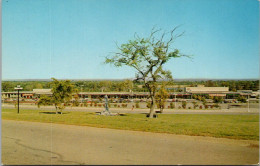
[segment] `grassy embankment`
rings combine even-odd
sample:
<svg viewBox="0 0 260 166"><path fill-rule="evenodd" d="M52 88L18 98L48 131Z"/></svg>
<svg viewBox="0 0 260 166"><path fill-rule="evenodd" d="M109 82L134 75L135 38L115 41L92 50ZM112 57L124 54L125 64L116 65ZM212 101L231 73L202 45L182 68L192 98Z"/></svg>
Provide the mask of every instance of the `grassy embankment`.
<svg viewBox="0 0 260 166"><path fill-rule="evenodd" d="M16 109L2 109L2 119L15 120L39 122L53 123L77 125L98 127L118 129L129 130L164 133L187 135L207 136L223 138L254 140L259 140L259 115L221 115L199 114L162 114L156 119L152 119L146 118L144 114L126 114L126 116L99 116L94 113L81 112L77 111L73 112L64 111L64 114L57 114L53 111L21 110L19 115Z"/></svg>

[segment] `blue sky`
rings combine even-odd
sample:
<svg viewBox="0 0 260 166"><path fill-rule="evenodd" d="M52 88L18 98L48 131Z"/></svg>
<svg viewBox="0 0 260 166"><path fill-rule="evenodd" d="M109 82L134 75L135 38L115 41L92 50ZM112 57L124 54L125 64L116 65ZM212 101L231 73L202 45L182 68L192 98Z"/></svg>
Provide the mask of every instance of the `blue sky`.
<svg viewBox="0 0 260 166"><path fill-rule="evenodd" d="M106 56L113 52L117 51L115 42L122 44L133 38L135 32L144 37L148 35L154 26L167 31L178 25L182 25L178 32L185 31L185 35L180 38L172 46L181 50L185 54L194 55L193 60L183 58L170 60L164 68L171 70L174 78L233 78L238 79L259 78L259 2L255 0L133 0L10 0L3 0L2 5L2 79L47 79L53 77L60 79L66 78L71 79L110 79L131 78L135 77L135 71L129 67L116 68L112 66L103 64Z"/></svg>

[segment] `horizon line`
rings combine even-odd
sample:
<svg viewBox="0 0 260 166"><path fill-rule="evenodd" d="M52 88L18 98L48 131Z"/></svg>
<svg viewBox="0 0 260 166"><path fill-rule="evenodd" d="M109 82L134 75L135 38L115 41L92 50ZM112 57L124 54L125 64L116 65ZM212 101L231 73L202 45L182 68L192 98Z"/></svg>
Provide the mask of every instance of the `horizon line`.
<svg viewBox="0 0 260 166"><path fill-rule="evenodd" d="M94 81L111 80L133 80L136 78L55 78L58 80L71 80ZM176 78L172 80L259 80L259 78ZM41 81L50 81L53 79L49 78L33 78L25 79L27 78L17 79L3 79L2 77L1 81Z"/></svg>

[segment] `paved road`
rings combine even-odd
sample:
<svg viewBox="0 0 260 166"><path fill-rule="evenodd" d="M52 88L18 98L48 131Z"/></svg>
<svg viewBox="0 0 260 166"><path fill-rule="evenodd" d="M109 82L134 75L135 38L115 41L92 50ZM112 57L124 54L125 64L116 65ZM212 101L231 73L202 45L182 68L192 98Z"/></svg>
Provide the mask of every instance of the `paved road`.
<svg viewBox="0 0 260 166"><path fill-rule="evenodd" d="M212 109L207 110L203 110L195 109L197 110L191 109L164 109L163 113L166 114L246 114L259 114L259 110L260 111L258 108L250 108L249 113L247 108L233 108L229 109L219 109L221 110L216 109L212 110ZM144 113L149 113L149 109L136 109L136 107L133 111L131 108L110 108L110 111L114 113L134 113L132 114L139 113L137 114ZM99 108L93 107L67 107L63 110L66 111L75 111L94 112L103 111L104 109L103 107ZM20 110L25 109L44 110L55 110L55 107L53 106L42 106L39 108L35 105L20 105ZM6 104L2 104L2 108L10 108L14 109L15 108L14 105Z"/></svg>
<svg viewBox="0 0 260 166"><path fill-rule="evenodd" d="M145 165L158 164L166 164L170 165L183 164L240 164L245 165L258 163L259 150L257 146L258 141L243 141L227 139L220 139L207 137L185 136L166 134L140 132L88 127L67 125L29 122L2 120L2 163L8 165L19 164L60 164L64 165L69 164L102 164L141 164Z"/></svg>

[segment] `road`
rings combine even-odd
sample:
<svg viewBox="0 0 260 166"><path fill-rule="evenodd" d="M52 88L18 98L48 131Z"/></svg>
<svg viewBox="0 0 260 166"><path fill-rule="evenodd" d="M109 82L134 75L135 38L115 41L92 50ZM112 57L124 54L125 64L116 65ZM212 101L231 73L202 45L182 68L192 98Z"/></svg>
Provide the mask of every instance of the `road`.
<svg viewBox="0 0 260 166"><path fill-rule="evenodd" d="M229 109L210 109L206 110L202 109L203 110L195 109L197 110L191 109L164 109L163 113L166 114L241 114L246 115L259 114L259 108L250 108L249 113L247 108L233 108ZM136 108L133 110L130 108L110 108L110 111L114 113L134 113L132 114L138 113L136 114L145 113L149 113L149 109L141 109ZM94 112L99 112L104 110L104 107L98 108L100 107L71 107L69 106L64 109L64 111L75 111ZM44 110L55 110L55 106L42 106L39 108L35 105L20 105L20 109L25 109ZM2 104L2 108L8 108L15 109L14 105L8 104Z"/></svg>
<svg viewBox="0 0 260 166"><path fill-rule="evenodd" d="M68 125L45 123L27 122L6 120L2 120L2 163L6 165L13 165L30 164L37 165L41 164L56 165L60 164L65 165L69 164L78 165L90 165L97 164L101 165L108 164L112 165L117 164L122 164L133 165L138 164L147 165L158 164L162 165L191 164L223 164L227 165L238 164L242 165L255 164L259 162L259 154L258 141L247 141L218 138L179 135L129 131L110 129Z"/></svg>

